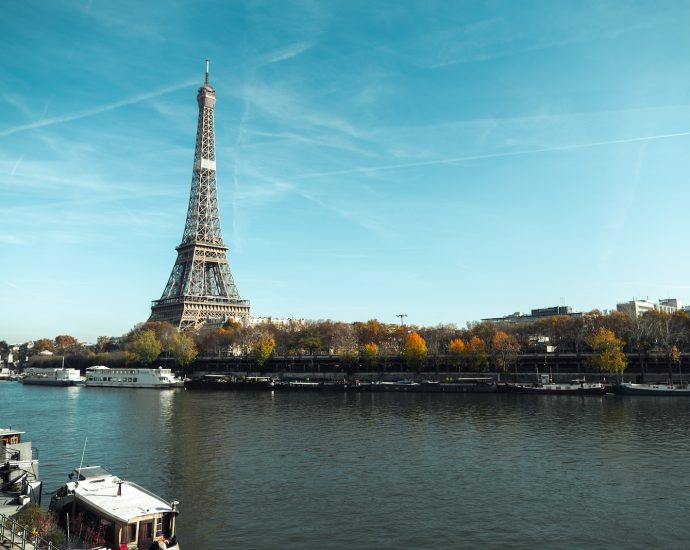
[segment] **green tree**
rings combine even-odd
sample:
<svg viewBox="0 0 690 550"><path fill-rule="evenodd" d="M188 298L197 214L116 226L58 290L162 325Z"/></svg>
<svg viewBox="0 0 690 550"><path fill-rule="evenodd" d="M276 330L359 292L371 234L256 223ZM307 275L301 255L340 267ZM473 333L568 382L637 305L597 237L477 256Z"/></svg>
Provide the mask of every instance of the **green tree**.
<svg viewBox="0 0 690 550"><path fill-rule="evenodd" d="M416 332L409 333L404 341L402 353L408 366L414 368L418 373L421 369L427 354L427 348L426 343L422 337Z"/></svg>
<svg viewBox="0 0 690 550"><path fill-rule="evenodd" d="M161 351L166 351L171 352L170 347L173 337L179 333L178 329L170 323L166 321L148 321L136 329L139 331L150 330L154 332L156 338L161 345Z"/></svg>
<svg viewBox="0 0 690 550"><path fill-rule="evenodd" d="M133 354L135 359L145 365L148 365L157 359L161 352L161 344L157 339L153 330L143 330L136 333L133 338L130 348L131 353Z"/></svg>
<svg viewBox="0 0 690 550"><path fill-rule="evenodd" d="M253 343L251 349L251 353L260 369L263 373L263 368L266 362L274 352L275 346L275 339L269 334L261 333L258 336Z"/></svg>
<svg viewBox="0 0 690 550"><path fill-rule="evenodd" d="M172 335L168 343L168 350L173 359L178 366L183 367L192 363L196 357L198 352L192 336L184 332Z"/></svg>
<svg viewBox="0 0 690 550"><path fill-rule="evenodd" d="M615 333L609 329L601 327L594 333L588 336L586 342L592 348L593 353L589 360L592 367L601 372L607 372L621 376L627 367L627 360L622 350L624 342L616 337Z"/></svg>

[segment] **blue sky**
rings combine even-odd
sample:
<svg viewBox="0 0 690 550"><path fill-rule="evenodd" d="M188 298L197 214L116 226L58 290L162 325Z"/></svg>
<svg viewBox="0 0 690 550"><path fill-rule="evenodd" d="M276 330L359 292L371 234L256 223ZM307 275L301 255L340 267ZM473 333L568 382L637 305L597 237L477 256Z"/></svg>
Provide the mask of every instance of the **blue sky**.
<svg viewBox="0 0 690 550"><path fill-rule="evenodd" d="M89 343L99 335L120 335L150 315L150 301L159 298L172 268L183 230L191 178L197 111L195 93L203 79L205 57L211 59L211 80L218 94L215 116L221 225L238 289L257 316L396 321L399 312L412 324L458 323L564 303L579 310L608 309L633 297L690 299L687 208L690 191L690 3L577 1L202 2L5 1L0 26L0 339L16 342L67 333Z"/></svg>

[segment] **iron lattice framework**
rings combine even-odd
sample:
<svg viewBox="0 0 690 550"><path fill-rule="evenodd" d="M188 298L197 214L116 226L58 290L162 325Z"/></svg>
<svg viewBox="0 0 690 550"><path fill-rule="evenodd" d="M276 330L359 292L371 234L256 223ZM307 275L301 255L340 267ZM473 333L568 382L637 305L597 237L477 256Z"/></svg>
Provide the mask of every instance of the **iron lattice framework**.
<svg viewBox="0 0 690 550"><path fill-rule="evenodd" d="M249 315L249 301L240 299L229 265L226 248L222 239L218 212L214 123L215 89L209 84L208 61L205 82L198 92L197 97L199 112L190 199L182 242L177 248L178 256L161 298L153 302L149 321L167 321L182 330L198 328L208 320L226 317L243 317Z"/></svg>

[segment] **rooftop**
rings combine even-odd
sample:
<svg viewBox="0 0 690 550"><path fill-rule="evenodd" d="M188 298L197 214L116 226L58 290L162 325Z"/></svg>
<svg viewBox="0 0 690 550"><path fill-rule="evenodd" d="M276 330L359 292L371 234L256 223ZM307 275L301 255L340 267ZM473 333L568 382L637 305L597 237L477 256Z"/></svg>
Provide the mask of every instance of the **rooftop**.
<svg viewBox="0 0 690 550"><path fill-rule="evenodd" d="M135 517L153 514L164 513L173 511L171 504L134 483L122 480L99 466L78 469L78 483L72 482L68 484L69 489L74 491L78 497L86 500L105 514L121 522L128 522Z"/></svg>

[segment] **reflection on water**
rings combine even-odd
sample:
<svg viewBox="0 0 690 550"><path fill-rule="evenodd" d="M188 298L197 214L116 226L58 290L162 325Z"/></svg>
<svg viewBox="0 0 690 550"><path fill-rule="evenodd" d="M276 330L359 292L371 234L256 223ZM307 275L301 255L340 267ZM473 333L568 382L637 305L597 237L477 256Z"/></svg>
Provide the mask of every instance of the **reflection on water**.
<svg viewBox="0 0 690 550"><path fill-rule="evenodd" d="M97 388L50 388L0 383L0 424L22 429L41 450L41 470L48 490L54 489L80 460L84 441L88 437L85 464L101 464L181 504L179 536L184 548L228 547L247 548L362 548L553 547L636 548L684 546L688 533L685 510L690 504L689 399L560 396L295 393L207 393Z"/></svg>

